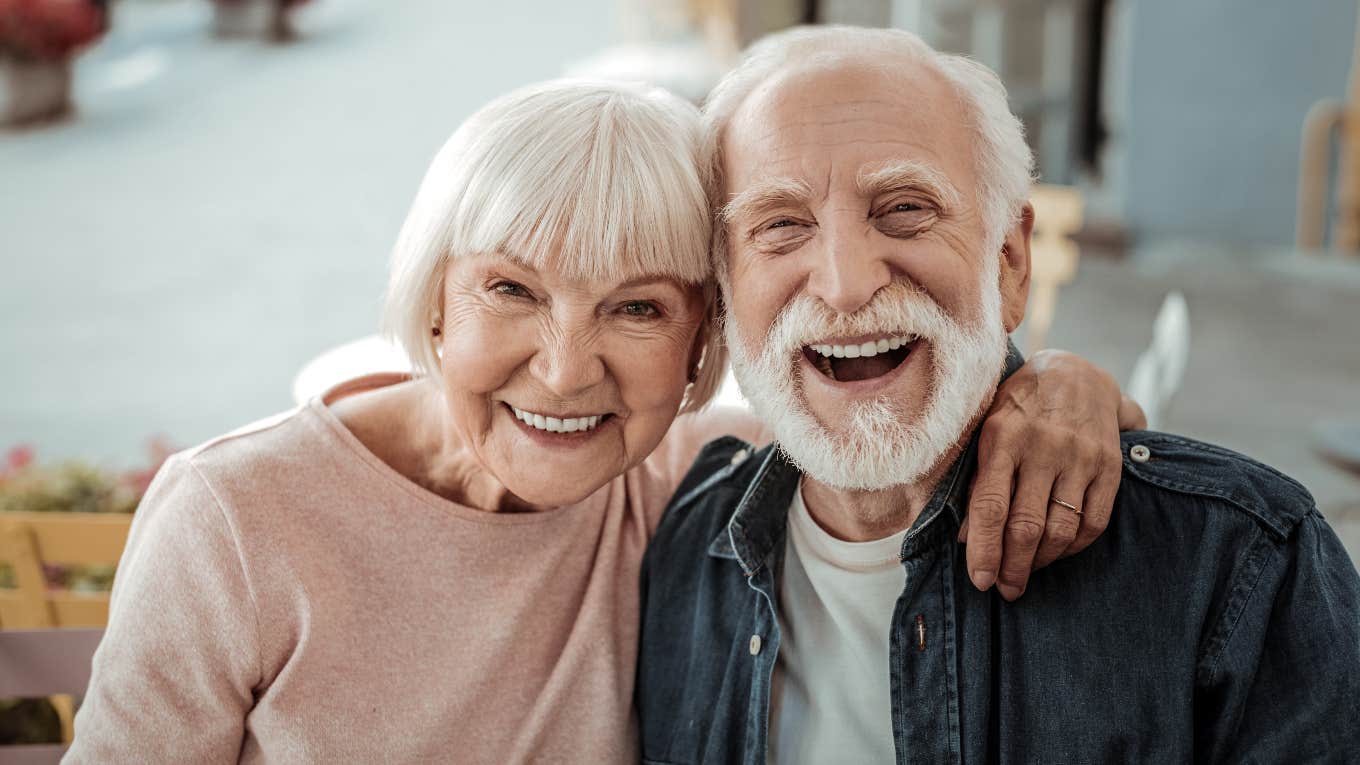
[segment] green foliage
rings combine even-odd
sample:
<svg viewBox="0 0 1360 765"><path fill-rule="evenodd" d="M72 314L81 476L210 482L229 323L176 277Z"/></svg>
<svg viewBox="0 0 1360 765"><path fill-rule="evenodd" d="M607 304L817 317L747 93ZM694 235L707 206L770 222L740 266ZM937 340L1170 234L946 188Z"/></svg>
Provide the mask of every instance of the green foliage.
<svg viewBox="0 0 1360 765"><path fill-rule="evenodd" d="M134 511L141 497L134 486L90 465L72 462L50 468L29 466L0 481L0 512L14 511L31 512L113 512L126 513Z"/></svg>

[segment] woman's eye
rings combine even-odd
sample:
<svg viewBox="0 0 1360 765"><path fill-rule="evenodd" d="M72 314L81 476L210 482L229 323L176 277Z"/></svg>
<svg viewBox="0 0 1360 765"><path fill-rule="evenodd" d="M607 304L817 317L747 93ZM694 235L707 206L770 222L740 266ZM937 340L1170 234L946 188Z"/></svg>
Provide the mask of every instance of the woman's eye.
<svg viewBox="0 0 1360 765"><path fill-rule="evenodd" d="M513 297L526 297L530 294L527 289L521 285L517 283L509 281L499 281L492 285L492 290L498 294Z"/></svg>
<svg viewBox="0 0 1360 765"><path fill-rule="evenodd" d="M651 318L661 315L659 310L653 303L642 301L631 301L624 304L622 309L625 314L629 316L643 318Z"/></svg>

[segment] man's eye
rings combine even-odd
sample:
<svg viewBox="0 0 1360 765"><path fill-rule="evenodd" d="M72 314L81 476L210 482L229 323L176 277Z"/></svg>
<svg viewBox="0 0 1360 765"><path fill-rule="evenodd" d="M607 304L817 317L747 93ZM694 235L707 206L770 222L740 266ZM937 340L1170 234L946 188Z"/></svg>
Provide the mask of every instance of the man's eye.
<svg viewBox="0 0 1360 765"><path fill-rule="evenodd" d="M787 219L780 219L770 224L767 228L770 229L782 228L795 225L794 221Z"/></svg>
<svg viewBox="0 0 1360 765"><path fill-rule="evenodd" d="M529 296L528 290L520 284L511 281L501 280L492 285L492 290L498 294L513 297L525 297Z"/></svg>
<svg viewBox="0 0 1360 765"><path fill-rule="evenodd" d="M622 309L625 314L630 316L644 318L651 318L661 315L659 310L653 303L642 301L631 301L624 304Z"/></svg>
<svg viewBox="0 0 1360 765"><path fill-rule="evenodd" d="M894 205L891 211L894 212L913 212L922 210L923 208L916 204L908 202L905 202Z"/></svg>

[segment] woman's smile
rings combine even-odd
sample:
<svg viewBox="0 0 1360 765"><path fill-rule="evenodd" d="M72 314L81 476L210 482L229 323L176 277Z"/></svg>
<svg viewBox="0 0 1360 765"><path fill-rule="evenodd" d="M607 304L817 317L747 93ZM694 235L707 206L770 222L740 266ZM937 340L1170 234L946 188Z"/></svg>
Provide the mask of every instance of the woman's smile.
<svg viewBox="0 0 1360 765"><path fill-rule="evenodd" d="M528 437L540 445L552 447L577 447L592 441L604 431L610 429L617 419L614 414L606 412L592 415L580 414L546 414L518 408L502 402L502 411L513 419L517 427Z"/></svg>

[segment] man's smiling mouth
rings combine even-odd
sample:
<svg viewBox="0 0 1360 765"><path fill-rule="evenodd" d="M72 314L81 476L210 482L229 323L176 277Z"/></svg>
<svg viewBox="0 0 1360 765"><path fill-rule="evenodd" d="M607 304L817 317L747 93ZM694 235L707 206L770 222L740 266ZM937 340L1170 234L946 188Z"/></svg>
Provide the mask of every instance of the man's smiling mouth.
<svg viewBox="0 0 1360 765"><path fill-rule="evenodd" d="M905 334L850 339L839 342L814 343L803 347L803 353L814 368L833 381L848 382L872 379L886 374L897 368L907 359L919 338L913 334Z"/></svg>

